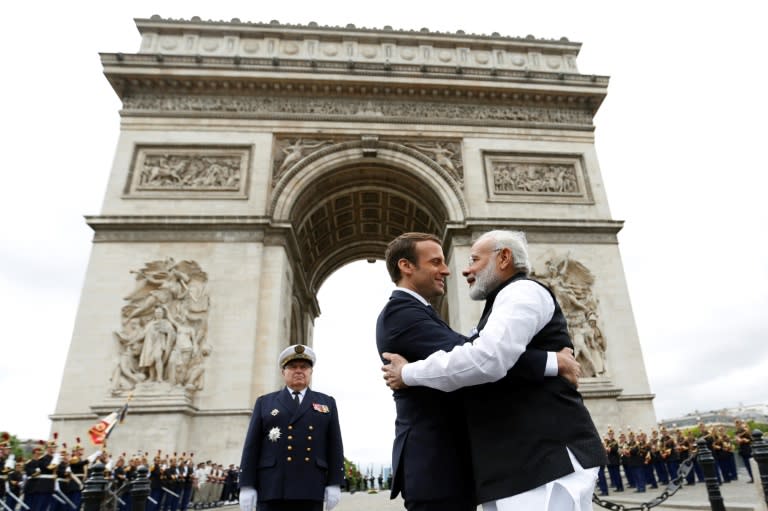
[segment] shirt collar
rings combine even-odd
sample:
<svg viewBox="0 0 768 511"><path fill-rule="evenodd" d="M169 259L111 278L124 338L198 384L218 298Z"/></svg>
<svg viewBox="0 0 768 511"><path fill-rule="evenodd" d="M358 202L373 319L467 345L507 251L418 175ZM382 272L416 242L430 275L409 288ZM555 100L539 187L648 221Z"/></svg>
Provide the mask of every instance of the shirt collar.
<svg viewBox="0 0 768 511"><path fill-rule="evenodd" d="M306 386L303 390L299 391L299 399L302 401L304 397L307 390ZM290 396L292 400L293 398L293 392L294 392L291 388L286 386L287 387L285 387Z"/></svg>
<svg viewBox="0 0 768 511"><path fill-rule="evenodd" d="M416 292L407 288L397 286L396 290L405 292L411 295L421 302L423 304L426 306L430 306L426 299Z"/></svg>

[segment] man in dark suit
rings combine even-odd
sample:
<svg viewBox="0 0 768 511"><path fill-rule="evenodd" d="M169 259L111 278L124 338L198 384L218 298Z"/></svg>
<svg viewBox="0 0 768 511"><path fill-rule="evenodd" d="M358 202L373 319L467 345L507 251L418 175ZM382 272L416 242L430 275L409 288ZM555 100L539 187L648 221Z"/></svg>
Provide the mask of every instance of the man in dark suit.
<svg viewBox="0 0 768 511"><path fill-rule="evenodd" d="M492 231L480 237L472 246L469 267L463 272L470 286L470 298L487 301L477 329L477 338L453 349L436 352L426 359L409 364L399 355L383 354L391 363L383 367L390 388L400 389L406 386L424 386L446 391L467 387L464 400L470 443L477 502L482 503L485 511L503 511L524 509L528 511L587 511L592 509L591 500L599 466L607 463L603 445L580 395L574 385L562 378L546 378L536 381L523 379L515 368L520 356L530 347L546 350L572 348L565 317L552 292L541 284L528 278L530 266L524 233L508 231Z"/></svg>
<svg viewBox="0 0 768 511"><path fill-rule="evenodd" d="M460 393L449 393L424 387L415 387L393 392L397 413L392 463L394 477L391 487L391 499L402 493L406 509L410 511L464 511L476 509L466 427L462 419L463 403ZM385 258L390 277L397 287L377 320L377 347L380 352L399 352L411 360L421 360L438 350L449 350L466 342L467 338L453 331L433 310L428 301L443 295L445 291L445 279L450 273L446 264L439 239L433 235L422 233L405 233L391 242L386 251ZM522 357L518 370L530 379L543 379L547 363L552 376L557 375L560 356L553 353L550 361L547 352L535 350ZM570 360L573 380L577 379L578 366L570 351L561 356Z"/></svg>
<svg viewBox="0 0 768 511"><path fill-rule="evenodd" d="M244 445L240 467L240 511L252 511L255 505L258 511L322 511L324 500L329 511L340 501L340 486L343 479L343 447L336 404L333 397L311 390L309 386L316 357L312 349L303 345L293 345L283 350L278 360L286 386L279 391L259 397L256 401Z"/></svg>

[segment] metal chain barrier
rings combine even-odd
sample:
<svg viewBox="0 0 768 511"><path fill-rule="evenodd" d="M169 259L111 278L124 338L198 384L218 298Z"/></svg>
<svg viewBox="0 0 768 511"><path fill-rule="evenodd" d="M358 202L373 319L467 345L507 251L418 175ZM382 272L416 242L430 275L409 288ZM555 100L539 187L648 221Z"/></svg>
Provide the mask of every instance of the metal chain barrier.
<svg viewBox="0 0 768 511"><path fill-rule="evenodd" d="M646 511L661 504L678 491L682 487L683 483L693 467L693 465L698 453L688 458L681 463L676 476L658 496L649 501L638 504L625 505L616 503L599 497L597 494L593 493L593 503L612 511Z"/></svg>

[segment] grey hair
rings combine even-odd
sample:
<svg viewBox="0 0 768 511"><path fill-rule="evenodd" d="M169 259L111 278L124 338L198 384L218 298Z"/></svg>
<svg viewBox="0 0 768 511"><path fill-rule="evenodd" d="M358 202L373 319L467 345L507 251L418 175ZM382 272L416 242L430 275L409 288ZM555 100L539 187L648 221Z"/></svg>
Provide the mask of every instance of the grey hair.
<svg viewBox="0 0 768 511"><path fill-rule="evenodd" d="M495 249L510 248L512 255L515 269L528 275L531 271L531 265L528 254L527 243L525 233L521 231L497 230L493 230L483 234L479 239L484 239L489 238L495 241L496 244Z"/></svg>

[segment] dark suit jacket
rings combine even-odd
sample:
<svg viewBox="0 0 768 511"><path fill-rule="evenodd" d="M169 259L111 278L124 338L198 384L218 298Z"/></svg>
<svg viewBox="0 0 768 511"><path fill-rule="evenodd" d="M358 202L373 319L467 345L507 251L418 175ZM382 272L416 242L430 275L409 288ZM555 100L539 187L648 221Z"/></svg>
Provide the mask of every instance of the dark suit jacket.
<svg viewBox="0 0 768 511"><path fill-rule="evenodd" d="M391 499L402 493L405 500L421 501L451 498L473 498L473 485L462 393L447 393L425 387L413 387L393 392L397 413L392 460L393 477ZM466 337L453 331L434 311L406 292L395 290L378 318L376 332L378 352L398 353L410 361L420 360L439 350L449 351L454 347L466 342ZM537 351L521 356L522 364L529 367L525 374L536 374L543 378L547 352Z"/></svg>
<svg viewBox="0 0 768 511"><path fill-rule="evenodd" d="M256 401L244 445L241 462L240 486L252 486L258 491L258 501L283 500L323 500L325 486L340 485L343 479L343 448L336 403L331 396L308 389L297 411L288 391L284 388L279 391L259 397Z"/></svg>

